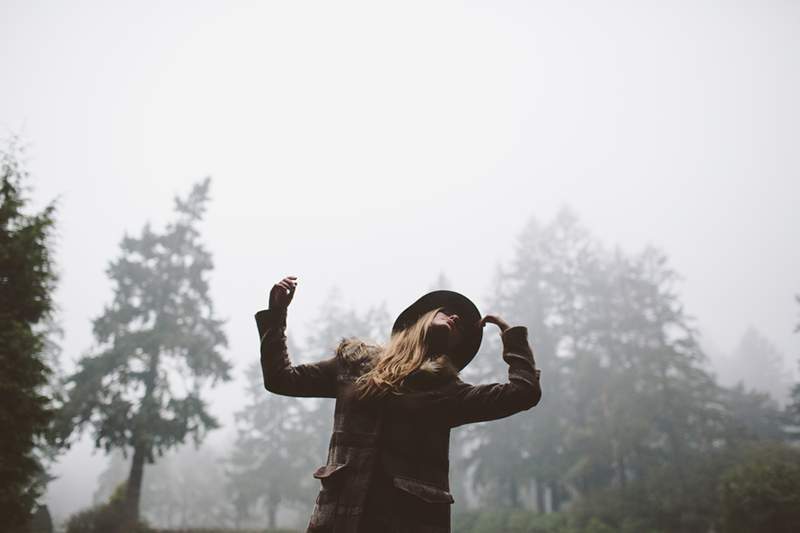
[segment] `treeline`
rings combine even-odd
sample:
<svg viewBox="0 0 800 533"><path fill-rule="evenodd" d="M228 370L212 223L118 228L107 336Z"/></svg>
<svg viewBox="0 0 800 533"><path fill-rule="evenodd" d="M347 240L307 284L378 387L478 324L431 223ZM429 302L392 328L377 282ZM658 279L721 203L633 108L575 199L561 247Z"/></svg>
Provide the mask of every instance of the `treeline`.
<svg viewBox="0 0 800 533"><path fill-rule="evenodd" d="M697 330L676 292L679 279L664 253L650 246L634 254L603 244L566 208L550 221L528 220L492 281L484 310L526 327L542 375L543 399L536 408L508 419L456 428L451 435L451 483L456 502L455 531L637 532L668 533L795 531L800 522L800 383L783 409L767 393L720 385L710 373ZM163 527L275 527L288 521L304 528L319 485L309 474L324 461L333 418L333 401L280 397L263 390L254 325L252 367L247 369L247 400L235 417L236 439L229 450L196 450L175 454L220 425L205 405L208 388L231 377L232 368L223 354L228 342L208 291L213 261L198 232L209 198L209 179L197 183L186 197L175 199L174 220L161 232L146 225L138 237L125 236L107 272L115 290L111 301L93 323L95 345L82 356L75 371L62 379L53 373L52 294L56 278L47 251L47 237L54 222L52 207L35 217L21 215L24 202L18 192L27 176L12 153L3 158L2 310L3 314L3 416L15 430L3 433L3 490L0 511L20 531L29 528L46 479L46 459L89 431L97 447L113 454L109 469L101 477L96 506L71 517L68 532L146 530L142 520ZM334 290L307 333L302 350L297 343L298 325L289 321L289 350L296 364L326 357L343 336L357 336L383 342L392 318L381 305L362 313L342 307ZM506 372L497 338L487 334L480 353L461 375L467 382L505 381ZM448 288L442 276L432 288Z"/></svg>

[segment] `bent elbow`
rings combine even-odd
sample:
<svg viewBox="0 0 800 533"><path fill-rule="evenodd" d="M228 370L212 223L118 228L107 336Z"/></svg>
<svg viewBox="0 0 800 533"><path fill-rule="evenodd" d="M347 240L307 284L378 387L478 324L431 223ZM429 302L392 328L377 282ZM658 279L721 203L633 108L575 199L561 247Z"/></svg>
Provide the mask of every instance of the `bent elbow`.
<svg viewBox="0 0 800 533"><path fill-rule="evenodd" d="M521 396L520 401L521 410L528 410L537 405L541 399L542 394L541 389L538 385L534 389L526 388Z"/></svg>
<svg viewBox="0 0 800 533"><path fill-rule="evenodd" d="M264 386L265 390L277 394L285 394L285 388L282 380L277 377L274 372L267 372L266 370L262 370Z"/></svg>
<svg viewBox="0 0 800 533"><path fill-rule="evenodd" d="M520 379L516 379L511 382L514 383L513 393L514 403L520 411L530 409L538 404L542 395L541 388L538 380Z"/></svg>
<svg viewBox="0 0 800 533"><path fill-rule="evenodd" d="M291 388L286 386L284 382L277 382L277 383L273 380L265 380L264 386L266 390L272 393L282 395L289 396L293 396Z"/></svg>
<svg viewBox="0 0 800 533"><path fill-rule="evenodd" d="M540 401L542 396L542 392L540 387L537 386L532 396L532 402L530 406L531 407L537 406Z"/></svg>

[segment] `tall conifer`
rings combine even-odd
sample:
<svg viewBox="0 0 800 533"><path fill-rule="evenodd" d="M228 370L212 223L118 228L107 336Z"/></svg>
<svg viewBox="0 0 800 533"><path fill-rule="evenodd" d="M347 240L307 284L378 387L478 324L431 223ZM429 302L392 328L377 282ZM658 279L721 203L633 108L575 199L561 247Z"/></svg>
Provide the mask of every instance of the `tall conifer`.
<svg viewBox="0 0 800 533"><path fill-rule="evenodd" d="M37 499L41 495L46 478L38 451L44 444L52 414L52 406L44 391L51 373L46 356L51 341L46 337L53 311L52 295L57 280L50 246L54 225L55 205L51 203L36 214L26 214L29 200L24 194L28 173L19 161L20 151L13 140L8 150L0 153L0 425L3 429L0 433L0 515L4 526L13 531L27 523Z"/></svg>
<svg viewBox="0 0 800 533"><path fill-rule="evenodd" d="M204 384L229 379L230 365L219 351L228 345L222 322L215 315L206 274L213 269L212 256L201 242L198 226L206 209L210 178L194 186L187 198L175 198L175 220L160 234L146 224L139 238L126 236L122 239L120 256L109 264L107 273L113 284L113 300L92 324L97 347L78 361L78 369L68 380L68 399L61 418L63 436L86 425L92 428L95 445L109 451L116 448L133 453L126 489L121 530L129 530L137 520L144 467L167 449L183 444L188 436L199 443L208 430L218 427L202 396Z"/></svg>

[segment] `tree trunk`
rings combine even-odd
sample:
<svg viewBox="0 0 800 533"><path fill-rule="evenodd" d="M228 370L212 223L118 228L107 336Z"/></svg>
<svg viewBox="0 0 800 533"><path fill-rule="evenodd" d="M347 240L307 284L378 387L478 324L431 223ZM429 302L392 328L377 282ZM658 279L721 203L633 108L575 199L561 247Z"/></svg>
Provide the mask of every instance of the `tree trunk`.
<svg viewBox="0 0 800 533"><path fill-rule="evenodd" d="M508 494L510 507L513 508L519 508L519 497L518 484L514 478L509 478L509 484L508 488L509 490Z"/></svg>
<svg viewBox="0 0 800 533"><path fill-rule="evenodd" d="M535 482L536 494L536 505L538 513L543 514L546 512L545 503L545 487L544 483L537 479Z"/></svg>
<svg viewBox="0 0 800 533"><path fill-rule="evenodd" d="M561 507L562 501L560 489L557 481L553 481L550 483L551 501L551 508L552 512L559 512Z"/></svg>
<svg viewBox="0 0 800 533"><path fill-rule="evenodd" d="M134 531L139 521L139 509L143 475L144 463L150 450L148 432L141 421L149 419L149 413L153 408L153 395L155 388L157 372L159 360L158 353L151 355L148 373L145 383L145 390L140 409L134 421L134 453L126 490L120 533L128 533Z"/></svg>
<svg viewBox="0 0 800 533"><path fill-rule="evenodd" d="M145 457L145 451L143 446L140 445L135 448L130 471L126 488L121 527L120 532L127 533L134 530L139 518L139 507Z"/></svg>
<svg viewBox="0 0 800 533"><path fill-rule="evenodd" d="M280 494L275 492L271 492L268 498L268 529L276 529L276 520L277 510L281 500Z"/></svg>
<svg viewBox="0 0 800 533"><path fill-rule="evenodd" d="M268 506L268 529L274 529L276 526L276 514L277 512L276 505L270 503Z"/></svg>
<svg viewBox="0 0 800 533"><path fill-rule="evenodd" d="M626 465L625 460L625 456L620 452L618 462L618 473L620 485L623 490L626 488L627 484Z"/></svg>

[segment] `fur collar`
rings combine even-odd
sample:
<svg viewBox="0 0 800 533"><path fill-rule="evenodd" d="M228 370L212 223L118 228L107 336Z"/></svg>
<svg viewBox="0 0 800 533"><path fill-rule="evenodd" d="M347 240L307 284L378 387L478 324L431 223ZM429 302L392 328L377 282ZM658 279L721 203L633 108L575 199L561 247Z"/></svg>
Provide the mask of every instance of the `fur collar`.
<svg viewBox="0 0 800 533"><path fill-rule="evenodd" d="M357 338L342 338L336 350L336 355L341 361L348 374L355 376L361 375L371 369L377 361L382 351L381 346L365 342ZM419 368L407 376L403 383L408 387L415 390L431 388L453 380L458 377L458 370L446 355L441 355L435 358L425 360Z"/></svg>

